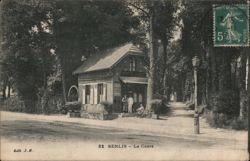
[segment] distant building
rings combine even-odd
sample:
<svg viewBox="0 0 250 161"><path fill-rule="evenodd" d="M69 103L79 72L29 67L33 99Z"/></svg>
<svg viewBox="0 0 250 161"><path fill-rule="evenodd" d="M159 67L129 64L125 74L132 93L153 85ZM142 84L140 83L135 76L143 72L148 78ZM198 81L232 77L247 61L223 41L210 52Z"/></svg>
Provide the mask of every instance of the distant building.
<svg viewBox="0 0 250 161"><path fill-rule="evenodd" d="M122 112L122 104L121 100L124 95L131 95L134 100L134 108L138 108L141 102L145 107L146 98L147 82L146 71L144 66L144 62L145 54L138 48L132 44L129 43L119 47L108 50L100 54L93 55L84 62L83 65L76 69L73 74L78 76L79 99L83 106L87 104L95 106L103 101L107 101L113 104L113 108L115 112Z"/></svg>

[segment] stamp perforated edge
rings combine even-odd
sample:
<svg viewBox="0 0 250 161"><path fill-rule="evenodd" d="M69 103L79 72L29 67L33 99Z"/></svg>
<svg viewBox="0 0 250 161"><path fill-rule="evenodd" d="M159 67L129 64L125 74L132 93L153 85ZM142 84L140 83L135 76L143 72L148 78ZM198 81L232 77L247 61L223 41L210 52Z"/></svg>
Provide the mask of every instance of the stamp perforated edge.
<svg viewBox="0 0 250 161"><path fill-rule="evenodd" d="M250 29L249 24L249 12L250 6L249 8L250 4L248 0L246 4L235 4L233 4L238 6L243 5L241 6L245 5L244 6L246 5L247 7L247 13L248 19L247 23L248 29L248 42L245 44L235 44L225 45L223 44L219 45L215 43L215 36L216 38L215 31L215 8L219 5L221 6L226 5L230 5L228 4L213 4L213 43L214 47L249 47L250 43L249 45L250 41L250 36L249 29L250 31L249 27Z"/></svg>

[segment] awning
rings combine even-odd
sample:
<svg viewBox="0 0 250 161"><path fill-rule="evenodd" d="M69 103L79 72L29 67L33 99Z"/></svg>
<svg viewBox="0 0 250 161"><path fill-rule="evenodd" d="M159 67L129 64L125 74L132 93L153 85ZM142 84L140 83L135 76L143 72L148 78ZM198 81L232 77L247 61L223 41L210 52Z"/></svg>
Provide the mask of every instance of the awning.
<svg viewBox="0 0 250 161"><path fill-rule="evenodd" d="M147 84L148 80L147 78L139 77L120 77L120 78L123 83L127 83L142 84Z"/></svg>

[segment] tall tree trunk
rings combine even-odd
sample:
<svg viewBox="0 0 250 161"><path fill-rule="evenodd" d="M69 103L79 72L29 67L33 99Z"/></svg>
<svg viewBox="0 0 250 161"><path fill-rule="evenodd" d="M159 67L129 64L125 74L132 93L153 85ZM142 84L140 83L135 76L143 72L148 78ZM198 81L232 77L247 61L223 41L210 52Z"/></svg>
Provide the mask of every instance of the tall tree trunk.
<svg viewBox="0 0 250 161"><path fill-rule="evenodd" d="M8 83L8 78L5 76L3 80L3 84L2 93L3 99L6 99L6 89L8 84L7 81Z"/></svg>
<svg viewBox="0 0 250 161"><path fill-rule="evenodd" d="M177 95L177 99L176 99L178 102L183 101L183 97L184 85L184 81L183 77L184 79L184 75L182 72L179 77L178 85L174 88L176 88Z"/></svg>
<svg viewBox="0 0 250 161"><path fill-rule="evenodd" d="M60 58L61 64L61 65L62 79L61 77L62 81L62 85L63 95L64 103L68 102L67 101L66 85L65 73L64 64L65 66L64 62L64 58L62 57Z"/></svg>
<svg viewBox="0 0 250 161"><path fill-rule="evenodd" d="M8 81L8 98L10 98L10 93L11 85L10 81Z"/></svg>
<svg viewBox="0 0 250 161"><path fill-rule="evenodd" d="M3 100L6 99L6 86L4 85L2 89L2 94Z"/></svg>
<svg viewBox="0 0 250 161"><path fill-rule="evenodd" d="M219 90L226 90L234 88L232 87L231 78L231 60L232 54L231 52L227 50L227 52L224 50L221 51L224 53L220 53L223 55L220 55L219 78Z"/></svg>
<svg viewBox="0 0 250 161"><path fill-rule="evenodd" d="M231 74L232 76L231 71L231 65L232 55L235 53L231 53L228 55L227 51L225 54L224 52L224 57L222 57L226 60L224 60L225 64L225 75L224 80L225 78L225 83L224 85L226 89L231 89L235 87L232 85L232 79L230 78L232 78Z"/></svg>
<svg viewBox="0 0 250 161"><path fill-rule="evenodd" d="M200 99L200 104L205 105L207 104L206 99L207 101L207 90L206 92L207 86L207 65L205 65L207 61L207 52L208 52L206 47L204 47L203 49L202 47L201 53L201 57L202 63L200 69L199 67L200 71L199 73L198 76L199 74L199 79L200 81L198 82L199 86L198 87L198 91L200 91L201 98Z"/></svg>
<svg viewBox="0 0 250 161"><path fill-rule="evenodd" d="M167 44L165 39L162 40L163 48L163 58L164 64L163 77L162 81L163 83L163 87L162 85L163 89L163 95L166 95L167 91L166 89L167 87L167 69L168 71L167 64Z"/></svg>
<svg viewBox="0 0 250 161"><path fill-rule="evenodd" d="M181 101L184 102L185 100L184 94L185 88L185 86L186 74L182 73L183 77L182 82L182 89L181 87L182 91L182 96Z"/></svg>
<svg viewBox="0 0 250 161"><path fill-rule="evenodd" d="M206 69L206 89L205 87L206 95L205 93L206 99L205 97L206 101L205 99L205 105L206 105L208 104L210 88L210 81L211 79L209 66L210 52L211 48L209 47L207 48L206 49L206 60L207 64Z"/></svg>
<svg viewBox="0 0 250 161"><path fill-rule="evenodd" d="M208 93L213 93L218 89L217 74L217 67L216 58L215 54L216 55L214 52L216 51L212 51L211 54L211 58L210 56L211 60L211 63L210 68L211 66L210 74L211 78L210 76L211 82L211 88L208 89L212 90Z"/></svg>
<svg viewBox="0 0 250 161"><path fill-rule="evenodd" d="M237 69L238 77L234 78L238 81L237 82L236 86L239 90L240 94L240 113L239 117L242 119L245 119L246 117L247 109L247 90L246 86L248 74L247 76L247 71L248 63L247 65L248 57L246 54L246 50L243 50L241 53L241 54L236 60L240 58L240 62L237 62L241 65L240 66L239 68L236 63L237 68L235 69Z"/></svg>
<svg viewBox="0 0 250 161"><path fill-rule="evenodd" d="M41 100L42 112L45 114L49 113L48 112L48 99L49 101L48 91L47 84L48 86L47 78L47 74L45 68L46 68L45 65L45 55L43 58L43 88Z"/></svg>
<svg viewBox="0 0 250 161"><path fill-rule="evenodd" d="M154 30L155 16L154 1L152 1L152 7L150 11L150 33L149 38L150 42L149 47L149 65L148 78L147 93L147 97L146 108L149 110L151 110L151 100L153 99L153 95L154 87L153 88L154 82L154 73L155 63L154 65L155 59L155 43Z"/></svg>
<svg viewBox="0 0 250 161"><path fill-rule="evenodd" d="M167 69L164 69L163 79L162 83L163 81L163 95L166 95L167 93L167 82L166 84L167 80Z"/></svg>

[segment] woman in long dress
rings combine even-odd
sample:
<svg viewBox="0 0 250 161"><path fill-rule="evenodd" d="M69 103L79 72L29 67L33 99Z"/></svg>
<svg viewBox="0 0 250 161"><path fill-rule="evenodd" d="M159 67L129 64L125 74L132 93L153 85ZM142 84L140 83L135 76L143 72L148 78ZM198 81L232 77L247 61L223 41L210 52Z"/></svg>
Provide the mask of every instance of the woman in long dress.
<svg viewBox="0 0 250 161"><path fill-rule="evenodd" d="M134 103L132 96L129 96L128 101L128 113L132 113L133 101Z"/></svg>

